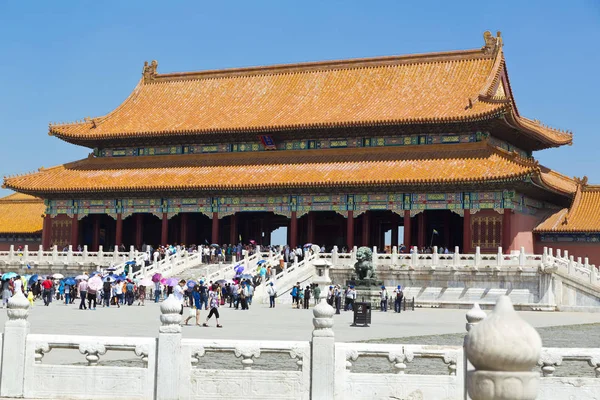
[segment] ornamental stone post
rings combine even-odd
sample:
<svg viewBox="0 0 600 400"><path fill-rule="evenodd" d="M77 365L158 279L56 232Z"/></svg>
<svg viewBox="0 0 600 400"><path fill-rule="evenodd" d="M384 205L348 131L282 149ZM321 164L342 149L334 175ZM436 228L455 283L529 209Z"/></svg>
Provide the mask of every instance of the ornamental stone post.
<svg viewBox="0 0 600 400"><path fill-rule="evenodd" d="M540 358L542 342L538 332L526 322L516 313L508 296L500 296L492 313L470 330L467 336L465 346L467 357L475 369L467 373L467 388L469 396L474 400L535 400L538 394L539 372L533 370Z"/></svg>
<svg viewBox="0 0 600 400"><path fill-rule="evenodd" d="M27 336L31 327L27 320L29 311L29 303L22 291L17 291L14 296L9 299L7 312L8 316L8 320L5 324L3 340L3 364L1 374L1 379L0 396L5 397L23 397L24 391L24 383L26 346Z"/></svg>
<svg viewBox="0 0 600 400"><path fill-rule="evenodd" d="M466 317L467 322L465 328L467 333L487 316L485 312L480 308L479 303L474 303L472 309L467 312ZM464 361L463 365L464 367L464 371L463 376L465 377L464 386L464 398L469 399L467 393L466 378L469 371L473 369L473 365L469 362L467 358L466 351L467 335L465 335L463 343L463 347Z"/></svg>
<svg viewBox="0 0 600 400"><path fill-rule="evenodd" d="M322 298L320 302L313 310L313 323L314 329L312 333L311 350L311 400L330 400L334 398L335 376L335 346L334 333L332 329L334 322L333 317L335 310Z"/></svg>
<svg viewBox="0 0 600 400"><path fill-rule="evenodd" d="M178 400L180 397L180 365L182 361L182 354L181 341L182 337L180 324L183 317L179 314L181 310L181 303L171 294L160 306L161 314L160 318L162 325L159 329L157 363L156 390L157 400Z"/></svg>

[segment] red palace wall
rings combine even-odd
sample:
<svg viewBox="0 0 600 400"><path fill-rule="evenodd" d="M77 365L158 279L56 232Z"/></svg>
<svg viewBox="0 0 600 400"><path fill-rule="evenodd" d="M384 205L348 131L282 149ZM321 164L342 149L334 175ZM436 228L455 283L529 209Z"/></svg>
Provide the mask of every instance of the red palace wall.
<svg viewBox="0 0 600 400"><path fill-rule="evenodd" d="M534 240L533 229L541 222L542 218L539 216L517 213L513 212L511 216L511 233L512 241L509 250L520 250L521 247L524 247L527 253L534 253Z"/></svg>

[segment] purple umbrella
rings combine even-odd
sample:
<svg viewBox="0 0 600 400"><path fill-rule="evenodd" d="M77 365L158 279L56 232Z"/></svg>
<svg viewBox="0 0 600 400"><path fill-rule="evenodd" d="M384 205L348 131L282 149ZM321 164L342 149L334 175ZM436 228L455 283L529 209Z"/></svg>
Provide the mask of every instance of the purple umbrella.
<svg viewBox="0 0 600 400"><path fill-rule="evenodd" d="M160 281L162 277L163 276L159 273L155 273L152 277L152 281L156 283L156 282L160 282Z"/></svg>
<svg viewBox="0 0 600 400"><path fill-rule="evenodd" d="M236 275L240 275L243 271L244 270L244 266L240 265L239 265L234 268L234 270Z"/></svg>
<svg viewBox="0 0 600 400"><path fill-rule="evenodd" d="M176 286L178 284L179 280L176 278L168 278L166 281L166 285L172 287Z"/></svg>

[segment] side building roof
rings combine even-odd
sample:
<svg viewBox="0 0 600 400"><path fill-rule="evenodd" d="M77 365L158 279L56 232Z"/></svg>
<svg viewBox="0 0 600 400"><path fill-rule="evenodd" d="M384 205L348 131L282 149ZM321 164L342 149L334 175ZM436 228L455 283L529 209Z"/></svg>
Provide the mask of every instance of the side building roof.
<svg viewBox="0 0 600 400"><path fill-rule="evenodd" d="M573 143L571 134L544 126L538 122L521 117L516 107L508 80L500 36L494 37L487 31L482 49L409 55L195 72L158 74L156 60L144 66L142 78L128 98L118 107L107 115L67 124L51 124L48 133L69 142L96 148L102 141L191 136L238 132L247 133L370 126L461 123L498 119L505 125L534 140L533 150Z"/></svg>
<svg viewBox="0 0 600 400"><path fill-rule="evenodd" d="M600 233L600 186L594 185L587 185L587 179L585 176L582 180L578 180L577 186L577 190L570 207L562 209L553 214L535 228L533 232L540 233Z"/></svg>
<svg viewBox="0 0 600 400"><path fill-rule="evenodd" d="M15 193L0 199L0 234L34 234L41 233L43 226L43 215L45 211L45 206L43 200L39 198L25 194L19 193Z"/></svg>

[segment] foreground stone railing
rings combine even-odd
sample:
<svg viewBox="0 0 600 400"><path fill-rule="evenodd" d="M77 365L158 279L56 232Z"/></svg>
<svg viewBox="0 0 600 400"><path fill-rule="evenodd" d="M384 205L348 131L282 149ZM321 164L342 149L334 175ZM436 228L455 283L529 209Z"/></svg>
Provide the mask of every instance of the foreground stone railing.
<svg viewBox="0 0 600 400"><path fill-rule="evenodd" d="M282 399L428 399L465 400L468 394L472 400L596 399L600 397L600 349L570 349L542 348L538 333L517 315L507 297L501 297L489 317L476 307L467 314L467 334L464 347L399 344L336 343L334 337L334 309L323 302L313 309L313 333L310 341L262 341L182 339L180 304L171 296L162 304L158 338L144 338L29 334L29 303L21 293L9 300L8 317L0 343L1 370L0 381L0 396L18 398L125 399L203 399L207 398ZM551 376L563 360L576 360L595 368L596 377L558 378ZM446 372L428 375L410 373L422 359L432 359L446 366ZM77 357L77 361L54 363L48 360L55 351ZM362 359L371 360L367 367L359 367ZM537 362L543 372L532 371ZM257 367L269 362L268 371Z"/></svg>

